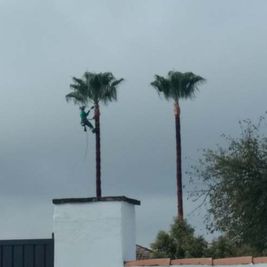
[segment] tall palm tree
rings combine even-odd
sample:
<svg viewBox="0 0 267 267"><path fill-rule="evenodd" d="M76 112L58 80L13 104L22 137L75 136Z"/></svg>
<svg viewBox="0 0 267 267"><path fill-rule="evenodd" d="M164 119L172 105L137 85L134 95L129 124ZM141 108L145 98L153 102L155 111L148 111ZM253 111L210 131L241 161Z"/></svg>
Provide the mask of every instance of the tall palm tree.
<svg viewBox="0 0 267 267"><path fill-rule="evenodd" d="M100 102L106 104L109 102L117 100L117 88L119 84L124 80L122 79L116 79L111 72L97 73L85 72L82 78L73 77L73 82L70 87L73 91L65 96L67 101L73 100L74 104L85 105L92 103L94 106L95 135L96 141L96 197L99 198L102 196L101 187L101 160L100 127Z"/></svg>
<svg viewBox="0 0 267 267"><path fill-rule="evenodd" d="M183 202L182 173L181 150L181 143L180 120L180 112L179 99L186 99L194 97L199 85L206 80L200 76L193 74L195 73L189 72L183 73L174 71L170 71L166 78L155 74L155 80L150 84L155 88L159 94L163 94L166 99L174 101L175 127L176 131L176 171L177 193L178 219L183 220Z"/></svg>

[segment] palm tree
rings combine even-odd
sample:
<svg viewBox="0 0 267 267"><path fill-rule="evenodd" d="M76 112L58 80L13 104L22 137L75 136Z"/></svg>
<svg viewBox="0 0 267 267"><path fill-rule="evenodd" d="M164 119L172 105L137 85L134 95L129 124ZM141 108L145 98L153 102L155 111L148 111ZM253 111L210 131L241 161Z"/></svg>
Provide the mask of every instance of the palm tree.
<svg viewBox="0 0 267 267"><path fill-rule="evenodd" d="M70 87L73 91L65 96L67 101L73 100L74 104L85 105L92 103L94 106L95 135L96 141L96 197L100 199L102 195L101 188L101 161L100 128L100 102L106 104L109 102L117 100L117 88L119 84L124 80L122 79L116 80L112 73L108 72L102 73L97 73L85 72L82 78L73 77L73 84L70 85Z"/></svg>
<svg viewBox="0 0 267 267"><path fill-rule="evenodd" d="M155 80L150 84L155 88L159 94L163 94L167 100L174 100L175 127L176 131L176 171L177 193L178 219L183 220L183 203L182 180L182 176L181 153L181 143L180 120L180 112L179 99L186 99L194 97L199 85L206 80L200 76L193 74L195 73L189 72L183 73L174 71L170 71L166 78L155 74Z"/></svg>

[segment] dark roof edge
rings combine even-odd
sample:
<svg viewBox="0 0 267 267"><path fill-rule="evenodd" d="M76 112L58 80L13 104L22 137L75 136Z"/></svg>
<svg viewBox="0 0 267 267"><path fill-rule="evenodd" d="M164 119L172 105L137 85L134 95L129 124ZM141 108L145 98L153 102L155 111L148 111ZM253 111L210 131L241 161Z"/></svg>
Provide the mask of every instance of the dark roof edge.
<svg viewBox="0 0 267 267"><path fill-rule="evenodd" d="M141 203L140 201L135 199L129 198L125 196L105 196L107 197L103 197L97 198L98 197L82 198L70 198L54 199L52 200L53 204L67 204L82 203L101 202L107 202L118 201L122 201L135 205L140 205Z"/></svg>

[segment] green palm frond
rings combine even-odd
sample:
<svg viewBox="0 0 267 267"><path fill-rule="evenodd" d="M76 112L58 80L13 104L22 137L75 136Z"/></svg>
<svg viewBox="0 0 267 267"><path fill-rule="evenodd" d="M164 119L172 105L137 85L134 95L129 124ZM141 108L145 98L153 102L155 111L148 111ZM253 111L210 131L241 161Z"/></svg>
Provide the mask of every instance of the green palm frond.
<svg viewBox="0 0 267 267"><path fill-rule="evenodd" d="M118 80L115 80L111 83L111 87L115 87L123 81L125 80L122 78Z"/></svg>
<svg viewBox="0 0 267 267"><path fill-rule="evenodd" d="M74 77L72 78L75 83L79 85L84 85L84 81L81 79Z"/></svg>
<svg viewBox="0 0 267 267"><path fill-rule="evenodd" d="M77 91L73 92L72 92L66 95L65 97L67 102L72 101L75 103L73 104L81 104L86 105L88 102L88 100L82 95Z"/></svg>
<svg viewBox="0 0 267 267"><path fill-rule="evenodd" d="M106 104L109 102L117 100L117 88L119 84L124 80L122 79L116 80L111 72L97 73L85 72L82 78L73 77L73 84L70 85L70 88L74 91L66 96L67 101L73 100L75 104L86 104L89 102L93 102L95 103L102 102Z"/></svg>
<svg viewBox="0 0 267 267"><path fill-rule="evenodd" d="M164 77L157 75L155 75L155 80L150 84L157 90L158 94L164 93L163 94L167 99L169 99L170 84L170 82L169 80L164 78Z"/></svg>
<svg viewBox="0 0 267 267"><path fill-rule="evenodd" d="M72 84L70 84L70 88L74 90L73 91L77 93L81 96L84 96L84 98L87 94L87 88L86 84L82 79L78 79L75 77L72 78L74 83Z"/></svg>
<svg viewBox="0 0 267 267"><path fill-rule="evenodd" d="M183 99L190 98L194 97L199 85L205 81L206 80L202 77L194 74L195 73L189 72L183 73L175 71L170 71L167 76L167 78L157 75L155 75L155 79L151 84L157 91L159 94L163 94L166 99L172 99L176 101L180 100L178 99Z"/></svg>

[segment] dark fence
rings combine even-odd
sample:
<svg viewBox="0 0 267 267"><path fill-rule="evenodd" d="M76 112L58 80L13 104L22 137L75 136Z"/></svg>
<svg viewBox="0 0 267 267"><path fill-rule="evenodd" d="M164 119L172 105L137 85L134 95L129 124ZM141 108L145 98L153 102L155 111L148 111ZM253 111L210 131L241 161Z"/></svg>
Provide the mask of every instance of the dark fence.
<svg viewBox="0 0 267 267"><path fill-rule="evenodd" d="M16 240L0 240L0 267L54 267L54 241L53 237L50 239L38 239Z"/></svg>

